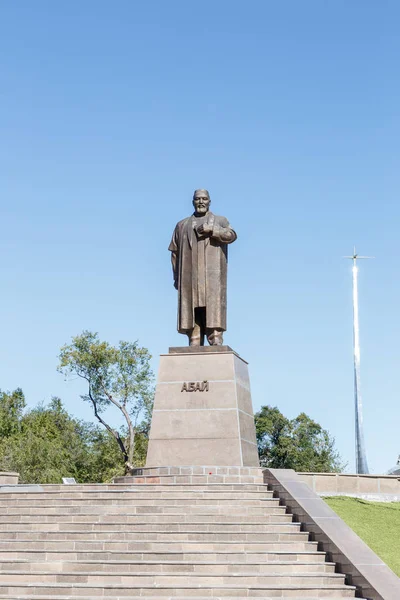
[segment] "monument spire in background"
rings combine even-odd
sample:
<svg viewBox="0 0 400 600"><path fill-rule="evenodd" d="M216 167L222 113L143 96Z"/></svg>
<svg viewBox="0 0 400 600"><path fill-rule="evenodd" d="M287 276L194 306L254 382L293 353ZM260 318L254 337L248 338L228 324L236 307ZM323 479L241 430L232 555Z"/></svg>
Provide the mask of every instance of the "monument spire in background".
<svg viewBox="0 0 400 600"><path fill-rule="evenodd" d="M360 387L360 350L359 327L358 289L358 272L357 259L369 259L375 257L363 256L357 255L355 247L352 256L345 256L353 261L352 273L353 285L353 340L354 362L354 388L355 410L355 442L356 464L356 474L368 474L369 472L367 461L364 438L362 408L362 403Z"/></svg>

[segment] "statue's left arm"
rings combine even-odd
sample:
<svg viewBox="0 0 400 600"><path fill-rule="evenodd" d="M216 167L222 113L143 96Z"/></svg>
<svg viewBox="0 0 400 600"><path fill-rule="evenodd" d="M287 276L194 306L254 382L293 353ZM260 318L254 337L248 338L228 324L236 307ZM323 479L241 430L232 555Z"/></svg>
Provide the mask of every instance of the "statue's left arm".
<svg viewBox="0 0 400 600"><path fill-rule="evenodd" d="M220 242L225 244L229 244L233 242L237 239L237 235L235 231L231 228L229 223L226 218L222 218L215 221L211 234L211 238L212 238Z"/></svg>

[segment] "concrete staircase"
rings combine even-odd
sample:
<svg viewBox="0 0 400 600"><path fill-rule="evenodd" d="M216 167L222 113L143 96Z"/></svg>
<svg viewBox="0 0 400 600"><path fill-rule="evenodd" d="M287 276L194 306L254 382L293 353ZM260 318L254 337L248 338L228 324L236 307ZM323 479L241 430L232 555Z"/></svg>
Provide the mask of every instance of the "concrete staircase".
<svg viewBox="0 0 400 600"><path fill-rule="evenodd" d="M221 597L225 599L251 597L291 599L330 599L355 598L355 587L345 585L344 576L335 571L335 564L327 562L326 556L292 518L265 485L252 483L230 484L121 484L60 486L55 485L0 487L0 598L53 599L79 598L85 600L100 598L116 600L146 596L154 600L163 600L167 597Z"/></svg>

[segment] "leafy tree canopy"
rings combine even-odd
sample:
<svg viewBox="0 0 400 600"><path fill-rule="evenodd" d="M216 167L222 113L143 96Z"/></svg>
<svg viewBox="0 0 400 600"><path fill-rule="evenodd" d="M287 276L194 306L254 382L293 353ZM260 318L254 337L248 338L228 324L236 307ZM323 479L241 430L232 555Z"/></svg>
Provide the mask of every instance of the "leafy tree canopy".
<svg viewBox="0 0 400 600"><path fill-rule="evenodd" d="M261 465L270 468L276 468L293 469L299 472L339 472L343 470L344 466L335 447L335 442L328 432L304 413L300 413L297 417L291 420L284 416L277 407L263 406L259 412L255 414L256 431Z"/></svg>
<svg viewBox="0 0 400 600"><path fill-rule="evenodd" d="M101 482L110 482L115 476L124 474L124 464L120 452L113 436L96 425L79 420L68 414L59 398L53 398L48 406L41 404L30 410L24 412L25 401L21 389L11 393L0 393L0 470L20 472L20 483L61 483L63 477L74 477L78 483ZM138 434L135 439L134 458L137 465L144 465L147 448L147 437L143 434Z"/></svg>
<svg viewBox="0 0 400 600"><path fill-rule="evenodd" d="M0 463L3 470L19 471L22 481L30 483L36 482L45 483L60 481L62 477L81 477L82 466L85 461L86 447L83 425L68 415L58 398L53 398L48 407L41 405L19 416L18 428L8 436L1 439L0 446Z"/></svg>
<svg viewBox="0 0 400 600"><path fill-rule="evenodd" d="M77 375L87 382L87 392L80 397L91 404L95 416L115 440L122 454L127 472L134 466L135 438L138 433L147 431L151 416L153 399L153 374L150 367L150 355L147 349L139 346L137 342L120 341L117 347L100 340L98 334L84 330L80 335L72 338L72 343L61 348L60 355L59 371L65 375ZM125 435L105 420L104 411L111 407L119 411L125 420L126 430Z"/></svg>
<svg viewBox="0 0 400 600"><path fill-rule="evenodd" d="M6 392L0 391L0 438L9 436L18 432L20 428L20 421L26 404L24 395L21 389L17 388L14 392Z"/></svg>

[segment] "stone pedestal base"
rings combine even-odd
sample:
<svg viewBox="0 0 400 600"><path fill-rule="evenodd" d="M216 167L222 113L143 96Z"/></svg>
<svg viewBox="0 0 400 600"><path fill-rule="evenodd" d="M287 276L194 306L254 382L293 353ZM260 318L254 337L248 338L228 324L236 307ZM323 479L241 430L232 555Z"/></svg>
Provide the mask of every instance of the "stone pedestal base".
<svg viewBox="0 0 400 600"><path fill-rule="evenodd" d="M247 363L230 348L226 346L171 348L169 355L161 355L150 436L146 467L190 466L215 465L221 466L258 467L259 465Z"/></svg>
<svg viewBox="0 0 400 600"><path fill-rule="evenodd" d="M115 477L113 483L142 484L183 485L233 484L231 485L241 484L263 484L263 471L266 469L259 467L231 467L209 466L181 466L177 467L146 467L133 469L130 475Z"/></svg>

